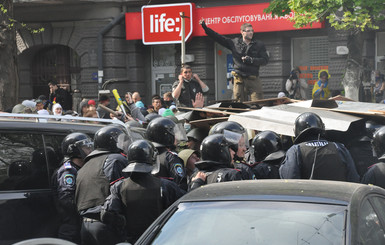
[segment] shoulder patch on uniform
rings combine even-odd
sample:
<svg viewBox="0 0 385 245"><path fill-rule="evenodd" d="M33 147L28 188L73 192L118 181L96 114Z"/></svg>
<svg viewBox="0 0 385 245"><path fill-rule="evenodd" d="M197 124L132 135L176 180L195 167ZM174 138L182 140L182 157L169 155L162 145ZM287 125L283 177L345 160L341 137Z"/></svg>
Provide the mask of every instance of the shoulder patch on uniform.
<svg viewBox="0 0 385 245"><path fill-rule="evenodd" d="M71 174L66 174L64 177L64 184L67 186L71 186L75 185L75 176Z"/></svg>
<svg viewBox="0 0 385 245"><path fill-rule="evenodd" d="M73 167L72 166L69 161L68 161L64 163L64 167L65 169L69 169Z"/></svg>
<svg viewBox="0 0 385 245"><path fill-rule="evenodd" d="M177 175L181 177L184 177L184 170L182 164L178 163L177 163L175 164L174 165L174 169Z"/></svg>

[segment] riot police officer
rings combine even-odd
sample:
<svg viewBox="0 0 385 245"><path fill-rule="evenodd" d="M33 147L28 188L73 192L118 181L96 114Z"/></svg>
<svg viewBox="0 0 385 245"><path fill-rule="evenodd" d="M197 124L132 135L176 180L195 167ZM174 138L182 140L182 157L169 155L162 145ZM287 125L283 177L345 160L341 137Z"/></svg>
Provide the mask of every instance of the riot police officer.
<svg viewBox="0 0 385 245"><path fill-rule="evenodd" d="M321 119L317 114L310 112L306 112L301 114L296 118L294 131L296 137L293 145L286 153L285 159L280 168L280 176L284 179L317 179L359 182L359 178L352 158L349 152L342 143L328 141L324 138L325 128Z"/></svg>
<svg viewBox="0 0 385 245"><path fill-rule="evenodd" d="M201 148L201 161L196 162L195 165L200 170L192 175L192 180L189 186L189 190L192 190L202 185L211 183L231 181L238 180L242 180L242 176L240 171L233 168L232 169L233 159L235 152L230 146L238 142L237 141L233 142L233 139L224 137L226 135L218 134L213 134L208 136L202 141ZM205 177L196 177L203 172Z"/></svg>
<svg viewBox="0 0 385 245"><path fill-rule="evenodd" d="M120 126L108 125L100 129L95 133L94 140L94 144L95 150L88 155L85 160L85 164L79 172L76 181L76 196L75 194L77 208L83 219L81 234L82 244L98 244L102 245L115 244L120 241L119 236L107 225L103 224L100 220L100 213L105 200L110 193L110 185L127 176L123 174L122 170L127 166L128 162L126 157L122 154L124 146L128 140L127 135Z"/></svg>
<svg viewBox="0 0 385 245"><path fill-rule="evenodd" d="M243 126L236 122L230 121L224 121L226 122L221 122L214 125L209 131L209 135L216 134L226 134L226 137L233 137L237 142L236 144L232 145L232 149L236 152L233 163L234 168L240 170L242 175L242 179L246 180L249 179L255 179L255 175L251 169L251 167L245 160L245 154L247 150L248 140L246 129Z"/></svg>
<svg viewBox="0 0 385 245"><path fill-rule="evenodd" d="M61 145L62 151L65 157L61 166L54 174L52 178L52 182L55 204L58 211L61 222L58 233L58 237L78 244L80 243L80 237L81 219L76 209L75 198L76 178L79 170L84 164L84 159L93 149L93 143L90 137L83 133L71 133L64 138Z"/></svg>
<svg viewBox="0 0 385 245"><path fill-rule="evenodd" d="M285 156L285 152L281 149L283 148L281 139L278 134L272 131L267 130L259 133L253 138L251 145L253 149L254 156L255 160L255 164L253 165L252 169L257 179L280 179L279 172L279 167Z"/></svg>
<svg viewBox="0 0 385 245"><path fill-rule="evenodd" d="M373 137L372 144L373 149L380 162L377 163L371 166L368 170L364 175L361 182L365 184L372 184L385 188L385 126L383 126L375 132Z"/></svg>
<svg viewBox="0 0 385 245"><path fill-rule="evenodd" d="M146 140L139 140L132 143L128 148L128 157L129 165L122 171L130 173L130 177L118 182L111 187L111 195L106 199L101 216L102 221L113 226L118 230L123 230L127 235L126 240L133 244L149 226L163 211L184 194L177 184L171 181L153 176L153 174L159 170L159 163L156 162L157 158L157 151L153 144Z"/></svg>
<svg viewBox="0 0 385 245"><path fill-rule="evenodd" d="M176 138L182 137L183 135L186 139L184 130L178 127L171 119L163 117L159 117L152 120L147 127L146 136L148 140L153 142L159 153L160 169L157 175L159 177L166 178L173 181L180 187L185 190L187 190L187 182L186 175L182 159L179 158L176 152L174 152L176 145Z"/></svg>

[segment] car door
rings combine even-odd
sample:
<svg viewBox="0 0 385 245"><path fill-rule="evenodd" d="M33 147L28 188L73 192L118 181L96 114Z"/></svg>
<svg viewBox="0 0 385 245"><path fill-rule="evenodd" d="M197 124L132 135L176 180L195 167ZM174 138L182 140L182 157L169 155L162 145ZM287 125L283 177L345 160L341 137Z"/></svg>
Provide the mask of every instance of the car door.
<svg viewBox="0 0 385 245"><path fill-rule="evenodd" d="M41 237L55 237L57 233L58 222L50 185L50 179L53 172L59 165L61 159L60 144L65 135L44 134L37 132L11 132L0 132L0 244L10 244L16 241L32 238Z"/></svg>

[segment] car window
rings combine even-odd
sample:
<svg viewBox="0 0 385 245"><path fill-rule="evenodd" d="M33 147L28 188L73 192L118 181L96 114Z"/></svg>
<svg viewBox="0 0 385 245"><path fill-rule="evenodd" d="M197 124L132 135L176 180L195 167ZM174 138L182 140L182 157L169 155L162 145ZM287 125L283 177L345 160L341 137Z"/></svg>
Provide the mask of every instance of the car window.
<svg viewBox="0 0 385 245"><path fill-rule="evenodd" d="M206 202L184 203L179 204L178 209L160 230L151 244L257 244L261 245L282 244L308 244L317 245L334 244L338 245L342 244L344 240L345 218L346 207L344 206L286 202L242 201L244 202L228 201L230 202Z"/></svg>
<svg viewBox="0 0 385 245"><path fill-rule="evenodd" d="M385 227L385 198L378 196L372 196L371 199L371 203L374 207L375 211L377 214L379 219L380 219L382 226L383 230Z"/></svg>
<svg viewBox="0 0 385 245"><path fill-rule="evenodd" d="M57 168L60 161L61 155L59 151L60 147L60 143L64 136L44 136L40 134L32 133L0 133L0 191L9 190L23 190L49 188L50 181L50 177L55 168Z"/></svg>
<svg viewBox="0 0 385 245"><path fill-rule="evenodd" d="M381 245L385 244L385 234L378 217L377 214L368 200L367 198L363 203L360 209L358 226L358 233L359 231L358 237L361 245L362 244Z"/></svg>

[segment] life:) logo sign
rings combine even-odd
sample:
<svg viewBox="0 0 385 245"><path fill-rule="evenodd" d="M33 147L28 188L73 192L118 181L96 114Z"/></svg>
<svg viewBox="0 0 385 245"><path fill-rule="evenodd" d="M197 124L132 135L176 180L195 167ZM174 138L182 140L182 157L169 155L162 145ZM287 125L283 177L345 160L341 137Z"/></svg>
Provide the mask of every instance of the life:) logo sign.
<svg viewBox="0 0 385 245"><path fill-rule="evenodd" d="M184 18L185 22L185 41L191 36L193 29L192 11L193 7L191 3L182 3L180 4L173 4L157 5L143 6L141 11L142 23L142 39L143 43L147 45L154 44L162 44L181 43L182 33L182 19L179 12L184 12L184 16L186 16L189 18Z"/></svg>

